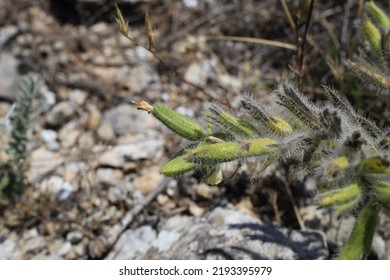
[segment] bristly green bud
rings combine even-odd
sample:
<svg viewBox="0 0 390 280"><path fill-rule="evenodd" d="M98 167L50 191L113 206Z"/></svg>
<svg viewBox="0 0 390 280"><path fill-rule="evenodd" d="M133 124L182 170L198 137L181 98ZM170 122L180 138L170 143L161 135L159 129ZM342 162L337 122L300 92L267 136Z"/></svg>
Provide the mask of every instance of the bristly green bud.
<svg viewBox="0 0 390 280"><path fill-rule="evenodd" d="M352 185L353 188L350 186L342 188L335 189L333 190L327 191L316 196L316 197L319 201L319 205L322 206L327 206L335 204L340 204L341 202L350 201L351 199L356 197L350 193L350 190L356 187L356 183Z"/></svg>
<svg viewBox="0 0 390 280"><path fill-rule="evenodd" d="M378 25L386 31L390 30L390 19L384 11L372 1L371 1L366 4L366 8L367 8L370 14L374 19Z"/></svg>
<svg viewBox="0 0 390 280"><path fill-rule="evenodd" d="M349 165L349 161L347 157L343 156L336 158L335 159L331 161L332 162L330 163L338 168L343 169L348 167Z"/></svg>
<svg viewBox="0 0 390 280"><path fill-rule="evenodd" d="M390 169L389 164L379 157L371 157L369 158L361 161L362 169L363 167L363 172L367 173L384 174L390 174Z"/></svg>
<svg viewBox="0 0 390 280"><path fill-rule="evenodd" d="M347 260L366 259L370 251L375 230L378 218L378 208L377 204L373 203L368 203L360 212L357 218L351 233L339 254L338 259Z"/></svg>
<svg viewBox="0 0 390 280"><path fill-rule="evenodd" d="M379 56L381 55L381 34L379 30L369 19L365 19L362 23L362 30L366 38L370 44L372 49L378 57Z"/></svg>
<svg viewBox="0 0 390 280"><path fill-rule="evenodd" d="M325 177L326 178L333 178L338 176L342 171L343 170L349 167L349 163L350 165L348 158L344 156L340 156L342 157L338 157L330 161L325 163L323 166L323 174Z"/></svg>
<svg viewBox="0 0 390 280"><path fill-rule="evenodd" d="M293 132L292 127L284 120L278 117L273 116L266 112L262 106L255 104L248 98L241 101L243 106L254 119L259 121L266 127L271 131L279 135L284 136L289 134Z"/></svg>
<svg viewBox="0 0 390 280"><path fill-rule="evenodd" d="M317 197L320 201L320 206L327 206L331 205L337 210L337 214L341 214L350 209L354 207L359 201L362 195L362 188L361 184L357 183L352 183L352 184L336 189L324 192L318 195Z"/></svg>
<svg viewBox="0 0 390 280"><path fill-rule="evenodd" d="M250 124L236 117L235 117L228 113L223 111L214 105L210 105L209 108L210 112L209 117L219 126L234 134L237 134L249 137L253 137L254 136L259 135L256 129Z"/></svg>
<svg viewBox="0 0 390 280"><path fill-rule="evenodd" d="M196 164L188 161L187 155L184 155L177 157L170 160L162 167L161 172L163 174L167 176L176 176L181 175L195 169L197 166Z"/></svg>
<svg viewBox="0 0 390 280"><path fill-rule="evenodd" d="M201 146L189 152L188 155L189 160L195 163L210 165L220 163L232 161L239 159L258 156L262 155L269 154L276 151L277 147L277 143L275 140L268 138L260 138L258 139L250 140L239 143L240 142L232 142L218 143L209 145Z"/></svg>
<svg viewBox="0 0 390 280"><path fill-rule="evenodd" d="M196 163L210 165L217 163L220 163L232 161L236 159L240 148L240 144L236 142L225 142L223 143L219 143L201 146L189 152L188 155L189 160Z"/></svg>
<svg viewBox="0 0 390 280"><path fill-rule="evenodd" d="M270 119L270 121L266 123L266 126L274 132L280 135L287 135L292 133L293 131L292 127L289 124L289 123L279 117L271 116Z"/></svg>
<svg viewBox="0 0 390 280"><path fill-rule="evenodd" d="M196 122L189 118L180 114L173 110L168 108L161 104L156 104L153 106L144 101L137 102L137 109L146 111L151 113L167 127L174 132L184 138L193 141L198 141L202 139L206 136L204 132L202 127Z"/></svg>
<svg viewBox="0 0 390 280"><path fill-rule="evenodd" d="M349 211L358 205L358 203L362 197L358 196L356 198L348 201L346 201L343 203L337 204L333 204L332 206L335 210L335 214L338 216L340 216L345 213Z"/></svg>
<svg viewBox="0 0 390 280"><path fill-rule="evenodd" d="M267 154L269 154L276 151L277 147L277 142L274 140L270 138L258 138L260 139L256 139L245 141L242 143L239 154L237 155L242 158L256 156Z"/></svg>

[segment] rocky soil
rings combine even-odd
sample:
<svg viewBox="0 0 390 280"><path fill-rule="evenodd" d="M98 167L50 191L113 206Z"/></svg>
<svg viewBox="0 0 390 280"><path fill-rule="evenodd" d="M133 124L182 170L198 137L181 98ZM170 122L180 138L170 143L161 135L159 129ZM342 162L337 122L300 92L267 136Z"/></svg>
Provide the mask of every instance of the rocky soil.
<svg viewBox="0 0 390 280"><path fill-rule="evenodd" d="M193 173L174 179L164 178L159 171L163 163L186 143L163 127L159 122L145 112L138 111L132 101L161 102L190 117L200 118L208 102L218 102L233 111L239 106L239 97L246 92L252 92L255 98L266 105L273 101L272 89L280 79L294 79L294 51L271 46L214 39L220 35L235 35L274 40L294 44L294 38L279 1L127 0L118 1L125 17L129 22L131 35L138 46L122 36L115 22L115 11L111 1L61 0L6 0L0 2L0 116L5 116L15 100L17 79L26 73L41 78L41 113L31 132L31 148L26 175L27 188L16 202L3 201L0 207L0 259L289 259L331 259L350 231L354 218L350 215L339 219L328 209L318 209L312 198L317 187L312 177L301 183L288 181L289 172L283 165L262 177L251 180L244 167L236 175L217 186L210 186L201 181L201 174ZM359 7L329 2L317 5L311 31L315 42L324 48L329 42L329 28L337 32L344 19L351 17L348 28L354 30L353 16ZM316 94L315 88L323 82L334 82L331 72L320 59L322 50L311 45L306 57L313 81L304 83L303 88L309 94ZM389 221L384 215L375 240L372 258L390 259ZM149 44L144 22L144 10L149 11L155 34L157 57L143 47ZM226 176L234 172L234 166L227 166Z"/></svg>

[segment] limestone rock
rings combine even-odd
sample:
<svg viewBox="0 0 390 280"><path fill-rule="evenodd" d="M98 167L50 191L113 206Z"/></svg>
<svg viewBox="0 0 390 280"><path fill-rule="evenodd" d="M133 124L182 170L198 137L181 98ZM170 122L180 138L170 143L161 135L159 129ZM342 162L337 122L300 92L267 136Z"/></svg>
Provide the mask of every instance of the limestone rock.
<svg viewBox="0 0 390 280"><path fill-rule="evenodd" d="M128 162L143 159L157 158L161 156L163 151L163 147L164 143L160 138L147 138L142 141L131 144L124 144L116 146L112 149L102 154L99 160L100 165L113 167L120 168L124 166Z"/></svg>
<svg viewBox="0 0 390 280"><path fill-rule="evenodd" d="M18 62L14 56L11 53L3 51L0 54L0 96L4 96L10 98L15 99L15 98L14 94L16 89L15 84L17 77L17 68Z"/></svg>
<svg viewBox="0 0 390 280"><path fill-rule="evenodd" d="M75 106L76 105L72 102L63 101L58 103L48 112L46 119L47 124L52 127L55 127L60 126L64 124L74 117L75 111L76 110Z"/></svg>
<svg viewBox="0 0 390 280"><path fill-rule="evenodd" d="M308 230L303 231L287 229L269 224L265 224L254 218L235 209L218 208L200 217L189 218L185 217L175 217L166 221L159 233L164 236L165 244L154 244L145 255L144 259L271 259L328 259L328 253L323 233Z"/></svg>
<svg viewBox="0 0 390 280"><path fill-rule="evenodd" d="M108 123L103 123L98 129L97 133L101 141L108 143L112 142L115 138L115 133L113 127Z"/></svg>
<svg viewBox="0 0 390 280"><path fill-rule="evenodd" d="M33 151L29 159L30 163L29 169L26 174L29 181L33 182L41 178L45 174L56 168L59 165L63 163L63 158L59 153L55 153L50 151L43 147L42 147Z"/></svg>
<svg viewBox="0 0 390 280"><path fill-rule="evenodd" d="M156 239L156 233L151 226L147 225L141 227L134 230L128 230L124 232L121 236L113 249L105 259L111 260L113 259L117 260L138 259L148 250Z"/></svg>
<svg viewBox="0 0 390 280"><path fill-rule="evenodd" d="M148 128L157 127L157 121L146 114L141 114L137 110L135 106L128 105L126 104L122 104L105 112L103 116L103 123L107 123L111 125L114 131L117 136L121 136L129 133L132 134L137 134L142 133Z"/></svg>
<svg viewBox="0 0 390 280"><path fill-rule="evenodd" d="M148 170L139 176L138 176L134 179L133 184L134 189L139 191L143 194L146 194L152 190L162 181L164 177L159 171L159 169L155 169L153 170Z"/></svg>
<svg viewBox="0 0 390 280"><path fill-rule="evenodd" d="M97 183L102 186L106 187L115 186L119 184L123 178L123 175L121 171L116 169L108 168L99 168L96 173L96 175Z"/></svg>
<svg viewBox="0 0 390 280"><path fill-rule="evenodd" d="M82 131L81 130L78 125L76 121L72 121L63 126L59 132L58 136L60 141L63 148L70 148L74 147Z"/></svg>
<svg viewBox="0 0 390 280"><path fill-rule="evenodd" d="M5 260L10 259L17 246L15 242L9 239L5 239L5 240L0 242L0 260Z"/></svg>

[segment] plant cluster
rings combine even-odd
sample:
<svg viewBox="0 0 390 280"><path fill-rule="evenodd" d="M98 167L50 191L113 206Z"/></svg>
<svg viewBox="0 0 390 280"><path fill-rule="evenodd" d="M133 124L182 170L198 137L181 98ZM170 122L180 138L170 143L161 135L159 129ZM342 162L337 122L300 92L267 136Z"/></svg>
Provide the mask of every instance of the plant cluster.
<svg viewBox="0 0 390 280"><path fill-rule="evenodd" d="M6 147L0 147L5 155L0 162L0 199L11 198L14 196L21 193L25 185L24 174L26 167L25 160L29 154L29 147L30 139L28 133L38 112L34 105L38 98L39 88L39 81L30 76L26 76L18 81L19 93L16 98L15 104L11 108L10 112L3 119L1 127L2 131L7 141Z"/></svg>
<svg viewBox="0 0 390 280"><path fill-rule="evenodd" d="M223 164L230 162L254 162L260 164L256 175L262 172L277 162L293 164L297 180L310 174L318 178L320 191L317 197L320 206L333 206L339 216L345 213L357 213L357 218L351 234L339 254L340 259L365 259L369 253L380 209L390 212L390 132L357 112L344 96L329 86L322 87L325 101L317 104L310 101L290 82L282 82L275 91L278 99L270 109L256 103L249 95L241 99L241 110L235 115L214 104L209 105L208 110L204 115L203 125L160 104L151 105L144 101L138 102L138 109L149 112L175 133L192 142L168 161L162 168L162 173L168 176L178 176L193 170L202 170L207 182L213 185L221 182ZM362 22L361 30L369 44L366 51L347 64L360 79L380 94L388 94L390 87L390 20L386 13L373 2L368 2L366 6L369 15Z"/></svg>

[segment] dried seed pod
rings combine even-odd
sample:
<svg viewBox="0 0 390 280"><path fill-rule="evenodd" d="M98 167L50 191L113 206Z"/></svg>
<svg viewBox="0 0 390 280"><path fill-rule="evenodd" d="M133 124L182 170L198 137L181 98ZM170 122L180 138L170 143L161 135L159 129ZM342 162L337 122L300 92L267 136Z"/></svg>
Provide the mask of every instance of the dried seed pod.
<svg viewBox="0 0 390 280"><path fill-rule="evenodd" d="M120 30L121 34L125 36L128 36L129 32L130 32L128 22L126 22L117 4L115 2L115 7L117 15L117 17L115 18Z"/></svg>
<svg viewBox="0 0 390 280"><path fill-rule="evenodd" d="M146 10L145 13L145 20L147 32L149 43L149 50L154 51L155 51L155 46L156 46L155 42L154 33L151 21L149 15L149 14Z"/></svg>
<svg viewBox="0 0 390 280"><path fill-rule="evenodd" d="M176 176L181 175L195 169L197 166L196 164L188 161L187 155L184 155L177 157L170 160L162 167L161 172L162 173L167 176Z"/></svg>
<svg viewBox="0 0 390 280"><path fill-rule="evenodd" d="M173 110L168 108L161 104L156 104L153 106L144 101L137 102L137 108L140 110L144 110L151 113L167 127L174 132L184 138L193 141L198 141L202 139L206 136L204 132L202 127L196 122L189 118L180 114Z"/></svg>

